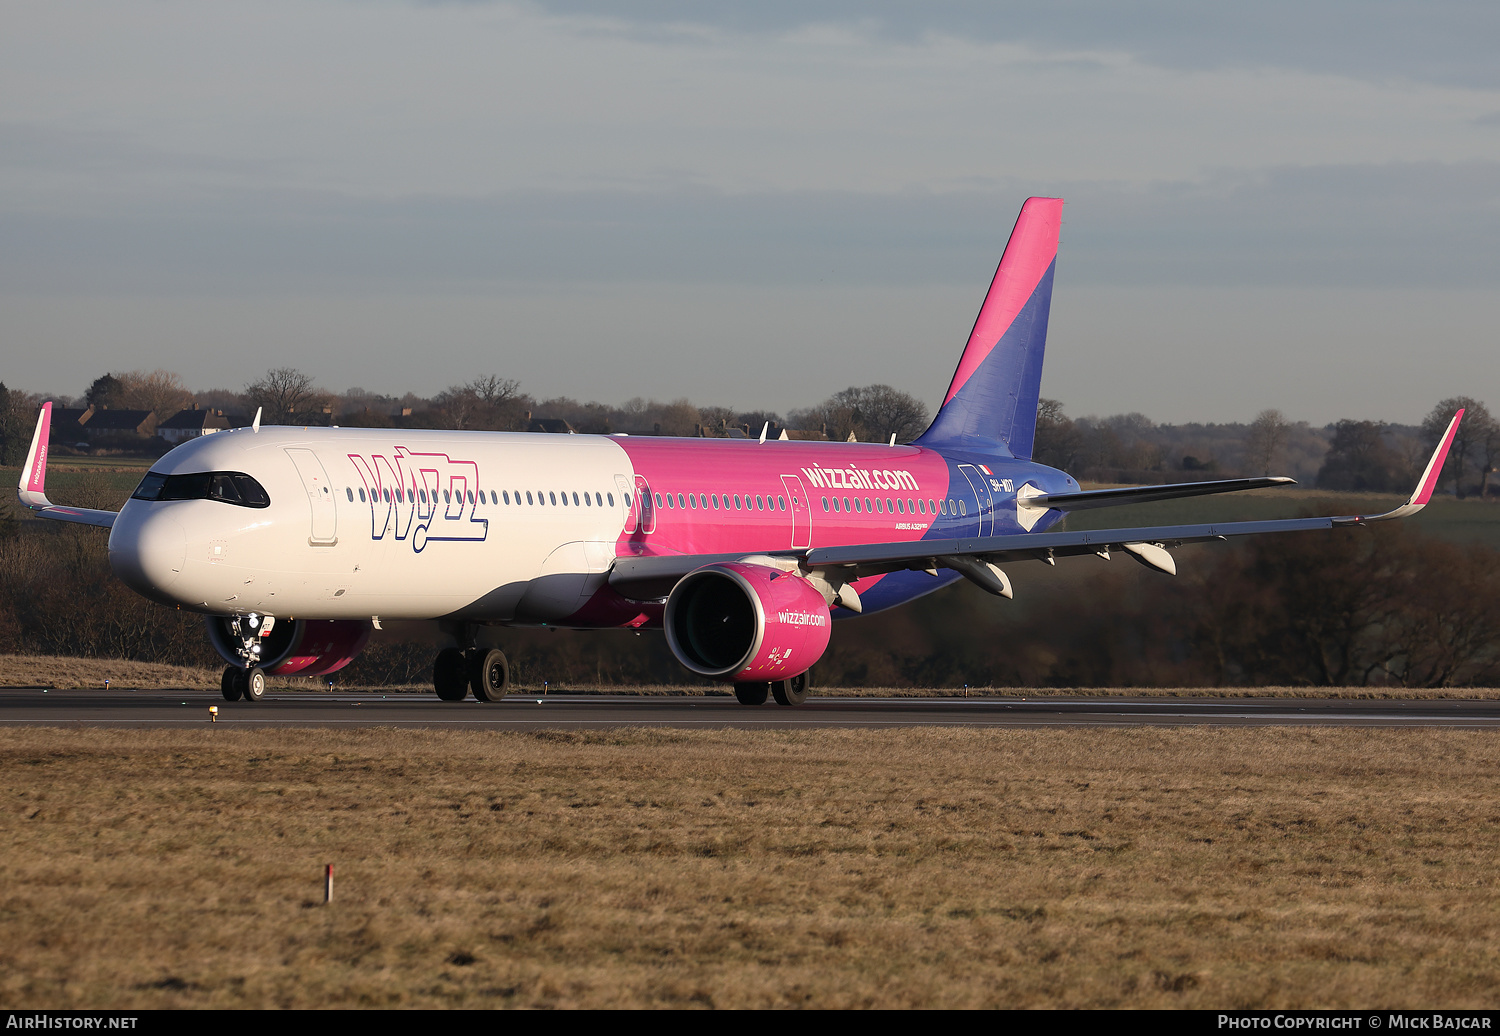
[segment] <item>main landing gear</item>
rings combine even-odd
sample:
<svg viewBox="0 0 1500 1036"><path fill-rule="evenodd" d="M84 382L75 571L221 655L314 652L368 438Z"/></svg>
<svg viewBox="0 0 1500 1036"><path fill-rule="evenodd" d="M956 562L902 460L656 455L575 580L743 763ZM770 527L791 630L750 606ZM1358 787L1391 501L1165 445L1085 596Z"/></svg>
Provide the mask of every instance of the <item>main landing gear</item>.
<svg viewBox="0 0 1500 1036"><path fill-rule="evenodd" d="M439 652L434 664L434 687L439 698L445 701L462 701L471 689L476 699L482 702L498 702L506 695L509 682L508 662L503 652L497 649L471 648L467 650L449 648Z"/></svg>
<svg viewBox="0 0 1500 1036"><path fill-rule="evenodd" d="M224 699L231 702L243 699L250 702L258 702L262 700L266 687L266 674L259 666L253 666L249 668L230 666L225 668L221 678L221 692Z"/></svg>
<svg viewBox="0 0 1500 1036"><path fill-rule="evenodd" d="M742 706L757 706L765 704L768 697L773 697L779 706L794 706L802 704L807 698L810 686L810 672L805 672L789 679L766 683L735 683L734 688L735 697Z"/></svg>

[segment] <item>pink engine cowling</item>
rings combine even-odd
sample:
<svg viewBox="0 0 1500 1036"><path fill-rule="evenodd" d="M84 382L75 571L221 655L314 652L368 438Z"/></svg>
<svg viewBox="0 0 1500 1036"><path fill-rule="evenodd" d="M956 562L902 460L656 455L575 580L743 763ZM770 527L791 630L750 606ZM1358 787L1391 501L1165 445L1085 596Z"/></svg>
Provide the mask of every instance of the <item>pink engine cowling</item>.
<svg viewBox="0 0 1500 1036"><path fill-rule="evenodd" d="M799 575L760 565L735 562L714 564L693 571L679 582L667 600L664 625L668 643L677 658L690 670L704 676L738 682L767 682L787 679L807 671L821 657L829 643L831 628L830 611L821 593Z"/></svg>
<svg viewBox="0 0 1500 1036"><path fill-rule="evenodd" d="M343 668L359 654L370 638L371 624L367 621L343 620L309 620L277 620L269 634L257 639L261 647L258 664L268 674L283 676L315 676L331 674ZM230 628L228 618L211 615L208 620L210 639L216 651L230 664L240 664L239 639Z"/></svg>

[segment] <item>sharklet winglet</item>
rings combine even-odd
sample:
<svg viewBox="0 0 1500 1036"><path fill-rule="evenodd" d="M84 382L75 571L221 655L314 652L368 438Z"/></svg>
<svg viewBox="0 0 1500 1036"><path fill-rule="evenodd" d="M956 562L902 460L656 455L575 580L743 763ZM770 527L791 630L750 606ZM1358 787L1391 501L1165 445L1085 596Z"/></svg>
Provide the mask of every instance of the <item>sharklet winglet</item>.
<svg viewBox="0 0 1500 1036"><path fill-rule="evenodd" d="M1346 519L1335 519L1341 524L1351 524L1398 519L1408 517L1421 511L1430 501L1452 445L1465 410L1461 409L1455 413L1432 455L1416 487L1406 503L1390 511L1378 515L1356 516Z"/></svg>
<svg viewBox="0 0 1500 1036"><path fill-rule="evenodd" d="M43 518L107 528L113 525L117 512L54 505L46 496L45 485L52 404L49 400L43 404L39 413L36 427L18 485L18 501L25 507Z"/></svg>
<svg viewBox="0 0 1500 1036"><path fill-rule="evenodd" d="M43 403L38 416L37 423L18 485L18 497L24 506L34 509L51 506L45 495L45 481L52 402Z"/></svg>

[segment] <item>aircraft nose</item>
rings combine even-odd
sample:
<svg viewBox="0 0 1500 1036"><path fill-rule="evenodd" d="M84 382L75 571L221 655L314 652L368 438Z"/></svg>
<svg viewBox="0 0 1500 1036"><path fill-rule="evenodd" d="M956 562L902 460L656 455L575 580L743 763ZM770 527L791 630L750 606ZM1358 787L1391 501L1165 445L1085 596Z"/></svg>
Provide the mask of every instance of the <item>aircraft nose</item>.
<svg viewBox="0 0 1500 1036"><path fill-rule="evenodd" d="M129 517L124 510L112 530L109 543L110 564L115 575L134 590L149 598L160 599L164 593L180 576L185 565L186 547L186 533L180 522L169 514L159 512L141 514L142 508Z"/></svg>

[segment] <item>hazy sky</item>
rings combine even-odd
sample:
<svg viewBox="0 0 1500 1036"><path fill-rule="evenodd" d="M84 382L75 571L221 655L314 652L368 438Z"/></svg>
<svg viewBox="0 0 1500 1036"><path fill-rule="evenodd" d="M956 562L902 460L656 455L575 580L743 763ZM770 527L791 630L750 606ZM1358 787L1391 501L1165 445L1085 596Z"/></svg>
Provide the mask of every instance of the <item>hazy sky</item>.
<svg viewBox="0 0 1500 1036"><path fill-rule="evenodd" d="M1067 199L1043 391L1076 415L1142 411L1161 421L1243 420L1269 405L1315 423L1351 416L1415 422L1443 395L1470 394L1500 406L1500 6L1471 3L1104 3L409 3L342 0L0 2L0 380L23 388L78 394L104 370L169 367L195 388L239 387L271 366L297 365L329 387L430 393L483 372L518 377L531 393L619 401L637 395L790 410L854 383L889 382L938 402L1022 201L1034 193Z"/></svg>

